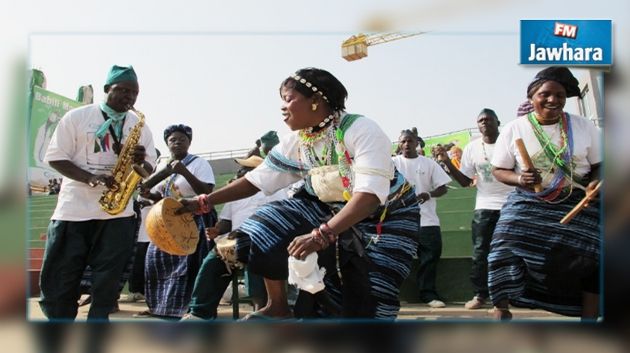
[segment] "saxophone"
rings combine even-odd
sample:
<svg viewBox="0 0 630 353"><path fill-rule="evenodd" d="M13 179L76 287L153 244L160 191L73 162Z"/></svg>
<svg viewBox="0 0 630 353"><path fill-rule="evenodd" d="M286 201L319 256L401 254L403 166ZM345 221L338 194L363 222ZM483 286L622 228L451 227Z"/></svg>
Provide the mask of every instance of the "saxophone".
<svg viewBox="0 0 630 353"><path fill-rule="evenodd" d="M114 179L114 183L111 188L104 191L99 201L101 208L110 215L116 215L123 211L126 207L139 182L141 181L144 175L141 174L144 168L132 164L132 154L133 148L137 145L141 135L141 131L144 125L144 114L132 108L131 110L138 114L139 120L132 129L127 139L120 152L117 162L112 171Z"/></svg>

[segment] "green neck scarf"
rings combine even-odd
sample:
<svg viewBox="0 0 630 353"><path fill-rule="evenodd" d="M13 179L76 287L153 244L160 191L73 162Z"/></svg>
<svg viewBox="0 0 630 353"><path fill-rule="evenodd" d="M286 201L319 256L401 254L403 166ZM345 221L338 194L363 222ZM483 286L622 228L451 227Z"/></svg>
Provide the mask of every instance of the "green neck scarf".
<svg viewBox="0 0 630 353"><path fill-rule="evenodd" d="M108 106L105 102L100 102L100 108L109 118L104 121L104 123L100 126L96 132L96 136L100 139L105 135L109 127L112 123L117 136L116 137L120 139L122 135L123 121L127 113L128 112L118 112Z"/></svg>

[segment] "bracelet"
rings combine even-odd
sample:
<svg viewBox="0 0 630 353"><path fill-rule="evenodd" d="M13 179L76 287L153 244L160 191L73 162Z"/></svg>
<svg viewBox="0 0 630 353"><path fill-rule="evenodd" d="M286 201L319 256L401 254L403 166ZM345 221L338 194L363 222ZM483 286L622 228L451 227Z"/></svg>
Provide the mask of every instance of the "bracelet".
<svg viewBox="0 0 630 353"><path fill-rule="evenodd" d="M202 194L198 196L197 200L199 207L198 211L195 212L196 215L199 215L210 212L211 209L210 204L208 201L208 195L204 194Z"/></svg>
<svg viewBox="0 0 630 353"><path fill-rule="evenodd" d="M333 243L337 241L338 235L334 233L334 232L329 226L326 221L319 226L319 231L322 236L326 237L329 242Z"/></svg>
<svg viewBox="0 0 630 353"><path fill-rule="evenodd" d="M318 228L314 228L311 232L311 240L313 241L320 246L321 250L322 250L328 247L329 245L328 239L322 235Z"/></svg>
<svg viewBox="0 0 630 353"><path fill-rule="evenodd" d="M521 186L522 186L522 176L524 175L520 174L518 176L518 185Z"/></svg>

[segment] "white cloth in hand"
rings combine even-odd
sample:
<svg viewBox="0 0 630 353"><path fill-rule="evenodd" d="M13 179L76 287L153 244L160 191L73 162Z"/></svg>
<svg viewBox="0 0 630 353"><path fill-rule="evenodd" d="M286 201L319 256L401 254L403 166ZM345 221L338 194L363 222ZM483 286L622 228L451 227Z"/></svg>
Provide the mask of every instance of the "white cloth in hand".
<svg viewBox="0 0 630 353"><path fill-rule="evenodd" d="M288 282L291 284L296 285L299 289L304 290L312 294L314 294L324 289L325 287L323 280L325 273L325 268L320 269L317 262L318 256L315 251L307 256L304 260L299 260L292 256L289 257L288 262L289 271Z"/></svg>

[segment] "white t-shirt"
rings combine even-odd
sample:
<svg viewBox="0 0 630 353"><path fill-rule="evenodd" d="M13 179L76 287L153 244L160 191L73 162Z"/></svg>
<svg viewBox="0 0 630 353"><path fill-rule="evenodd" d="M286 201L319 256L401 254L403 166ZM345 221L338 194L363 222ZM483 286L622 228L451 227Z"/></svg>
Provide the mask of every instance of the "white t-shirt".
<svg viewBox="0 0 630 353"><path fill-rule="evenodd" d="M517 173L524 169L522 159L514 142L518 137L522 139L536 169L541 170L542 186L547 188L552 180L555 167L545 154L540 143L534 134L532 126L525 115L508 123L502 130L496 142L495 152L491 161L494 166L506 169L514 169ZM592 165L602 162L601 131L593 123L582 116L570 115L574 145L572 162L574 166L574 173L579 176L583 176L589 172ZM555 145L559 146L561 139L559 123L551 125L542 125L543 129Z"/></svg>
<svg viewBox="0 0 630 353"><path fill-rule="evenodd" d="M150 210L153 207L152 200L143 197L137 194L136 200L141 201L148 201L152 204L146 206L141 209L141 223L139 228L138 237L138 242L149 242L150 238L146 230L146 219Z"/></svg>
<svg viewBox="0 0 630 353"><path fill-rule="evenodd" d="M364 117L359 117L346 131L344 137L344 143L348 152L353 159L352 165L354 172L354 183L353 192L362 192L374 194L380 199L381 205L385 203L390 191L390 180L393 176L393 166L390 155L391 143L388 137L374 121ZM302 175L280 171L270 166L266 161L246 174L244 177L268 196L302 179ZM280 139L280 143L274 147L273 151L296 163L301 160L304 164L308 160L302 151L302 156L298 155L300 139L297 131L293 131ZM322 140L314 145L315 151L322 151L324 146Z"/></svg>
<svg viewBox="0 0 630 353"><path fill-rule="evenodd" d="M148 234L146 230L146 219L149 212L153 206L145 206L145 207L141 209L141 224L139 228L138 237L137 242L150 242L150 239Z"/></svg>
<svg viewBox="0 0 630 353"><path fill-rule="evenodd" d="M95 174L110 174L116 163L118 157L114 152L112 148L114 142L108 131L102 139L96 138L95 133L105 120L98 104L92 104L68 111L59 122L52 137L44 159L46 163L53 161L67 160L72 162L80 168ZM117 215L110 215L102 210L98 201L107 187L99 185L93 188L85 183L65 177L61 187L56 208L52 216L52 220L79 221L98 219L109 219L125 217L134 215L132 202L129 202L126 209ZM146 161L155 167L156 153L151 132L146 123L142 129L139 144L146 148ZM123 128L123 138L121 143L125 143L130 132L139 119L133 112L129 111L126 116Z"/></svg>
<svg viewBox="0 0 630 353"><path fill-rule="evenodd" d="M175 198L183 198L197 196L192 187L182 175L177 174L173 174L156 185L152 190L160 193L165 197L167 194L167 186L169 188L168 193L169 196ZM209 184L215 184L215 179L212 168L209 162L198 156L185 167L202 182ZM169 161L164 158L159 164L155 171L161 171Z"/></svg>
<svg viewBox="0 0 630 353"><path fill-rule="evenodd" d="M269 196L264 195L264 193L259 192L252 196L247 198L225 203L223 208L219 216L219 219L223 219L231 221L232 225L232 229L236 229L261 206L273 201L285 199L288 197L286 187Z"/></svg>
<svg viewBox="0 0 630 353"><path fill-rule="evenodd" d="M464 148L461 161L460 172L469 178L477 176L476 187L477 189L475 210L479 209L500 210L507 199L508 194L515 188L499 182L494 178L492 171L492 164L490 163L495 149L495 144L490 144L483 142L482 137L472 141Z"/></svg>
<svg viewBox="0 0 630 353"><path fill-rule="evenodd" d="M416 158L406 158L402 155L398 155L392 158L394 164L398 170L415 188L416 195L425 192L430 192L441 186L451 183L451 179L438 163L431 159L420 155ZM440 224L436 209L436 200L432 196L429 200L420 205L421 223L421 227L430 226L439 226Z"/></svg>

